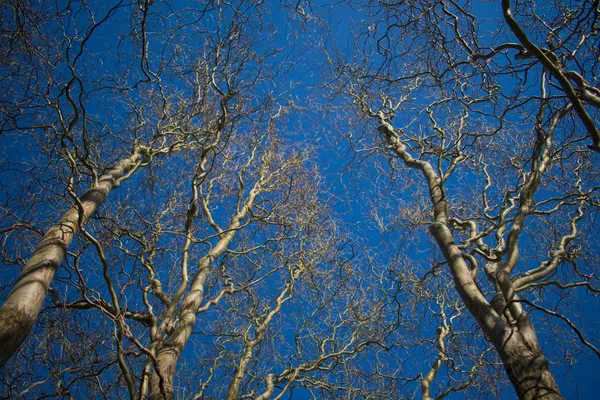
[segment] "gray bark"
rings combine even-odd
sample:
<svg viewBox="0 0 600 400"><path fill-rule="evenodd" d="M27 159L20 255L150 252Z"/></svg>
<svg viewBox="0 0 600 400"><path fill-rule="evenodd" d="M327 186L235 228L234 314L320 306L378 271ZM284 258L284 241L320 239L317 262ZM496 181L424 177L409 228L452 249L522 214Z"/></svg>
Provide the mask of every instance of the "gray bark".
<svg viewBox="0 0 600 400"><path fill-rule="evenodd" d="M452 271L456 289L470 313L474 316L486 336L491 339L501 359L518 397L523 400L542 399L562 399L559 389L549 368L548 363L539 345L538 339L529 317L525 312L521 314L515 326L504 320L500 315L484 298L474 281L458 248L454 243L451 232L446 225L434 222L430 229Z"/></svg>
<svg viewBox="0 0 600 400"><path fill-rule="evenodd" d="M380 117L379 131L386 137L392 151L404 161L406 165L420 171L427 182L434 213L434 221L430 226L429 231L435 239L450 269L456 289L466 307L476 320L485 335L492 340L519 398L524 400L539 399L562 399L557 385L548 367L548 363L541 350L535 331L527 314L522 312L507 272L503 282L506 287L501 294L505 297L504 302L516 321L506 321L489 303L473 278L470 269L454 239L451 231L447 225L448 219L448 206L441 180L430 163L412 157L390 124Z"/></svg>
<svg viewBox="0 0 600 400"><path fill-rule="evenodd" d="M68 210L57 223L49 229L42 239L22 271L13 288L4 303L0 308L0 367L4 365L17 351L33 326L43 304L49 287L56 271L64 259L69 246L80 227L91 216L106 199L110 192L138 166L142 160L141 149L137 148L131 156L121 161L105 175L101 176L97 184L86 191L79 200L79 205Z"/></svg>
<svg viewBox="0 0 600 400"><path fill-rule="evenodd" d="M492 339L505 367L507 373L519 398L523 400L544 399L562 399L559 389L549 368L548 362L542 352L529 318L525 317L523 321L517 324L518 328L505 329L501 336Z"/></svg>
<svg viewBox="0 0 600 400"><path fill-rule="evenodd" d="M169 400L174 398L174 382L176 367L182 352L195 326L197 314L204 297L205 282L209 274L213 261L224 254L235 235L259 191L256 187L252 191L246 204L232 219L230 226L213 249L199 261L198 272L193 279L188 293L182 303L179 315L179 322L166 341L159 346L156 355L155 369L152 375L150 386L151 392L149 398L153 400L164 399Z"/></svg>
<svg viewBox="0 0 600 400"><path fill-rule="evenodd" d="M151 378L151 392L149 399L153 400L174 398L174 380L178 361L183 350L192 332L196 322L196 313L204 296L204 285L210 271L210 265L206 265L195 277L192 284L195 289L193 295L194 299L189 302L190 293L184 302L181 313L181 320L169 338L157 351L156 358L155 368ZM202 263L213 262L210 260L211 256L216 258L216 254L212 254L203 258Z"/></svg>

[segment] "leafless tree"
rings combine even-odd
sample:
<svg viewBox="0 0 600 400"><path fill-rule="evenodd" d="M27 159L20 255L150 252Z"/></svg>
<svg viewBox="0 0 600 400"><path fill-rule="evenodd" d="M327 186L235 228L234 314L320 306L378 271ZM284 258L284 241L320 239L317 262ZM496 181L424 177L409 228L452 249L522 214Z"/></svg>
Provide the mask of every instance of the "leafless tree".
<svg viewBox="0 0 600 400"><path fill-rule="evenodd" d="M521 398L558 397L574 392L554 372L584 354L600 356L595 338L599 325L583 318L597 307L597 231L599 176L596 164L598 135L598 1L544 3L531 0L488 2L449 1L211 1L198 4L170 1L58 2L50 5L16 0L0 3L0 41L7 50L0 67L0 226L2 346L1 394L10 398L66 397L163 399L182 398L443 398L460 391L469 397L498 398L510 380Z"/></svg>
<svg viewBox="0 0 600 400"><path fill-rule="evenodd" d="M283 49L273 47L267 11L262 5L244 1L233 4L209 4L201 8L177 8L147 1L135 4L95 5L68 3L47 11L23 3L3 4L3 13L16 21L10 39L13 61L5 72L6 79L22 83L32 79L39 87L8 94L3 104L17 104L3 115L3 134L17 142L28 134L48 170L40 187L50 189L43 197L57 209L72 207L45 236L24 268L2 311L11 311L14 304L32 307L17 336L5 332L10 351L2 351L6 362L28 332L42 306L46 305L33 338L4 374L11 397L44 395L173 398L191 382L186 378L195 352L205 345L188 342L193 333L206 332L218 339L198 357L214 366L198 371L204 383L190 389L198 394L219 393L218 384L210 386L214 368L223 367L231 378L231 396L241 389L251 367L253 352L274 342L265 332L291 292L299 275L310 275L330 262L325 255L337 244L322 201L318 170L312 161L311 144L298 142L292 150L289 113L297 111L294 103L274 94L277 74L289 67ZM5 202L5 210L14 220L2 233L6 244L30 230L35 238L56 212L42 218L48 206L38 198L26 203ZM4 263L22 266L28 246L3 250ZM30 58L29 76L10 69ZM240 358L236 374L218 361ZM21 171L26 183L36 187L34 169ZM241 326L257 326L251 335L239 336ZM213 351L224 339L227 358ZM46 40L50 32L63 40L51 46ZM48 88L40 84L38 75L47 74ZM75 342L85 343L86 353L78 352ZM271 313L261 316L267 304L275 305ZM33 203L35 212L28 216L23 210ZM275 287L282 288L277 297L268 294ZM4 312L7 321L14 321L14 315ZM230 329L235 340L225 340ZM47 263L40 270L38 258ZM87 184L91 188L77 195ZM111 193L122 182L121 190ZM250 379L257 386L262 380Z"/></svg>
<svg viewBox="0 0 600 400"><path fill-rule="evenodd" d="M597 218L597 171L591 154L579 144L591 136L595 148L598 136L597 110L593 96L598 75L597 43L598 3L573 4L503 1L497 11L504 19L494 18L480 8L486 5L470 2L436 1L403 3L368 2L352 56L330 56L337 72L333 82L346 93L360 116L371 120L363 126L366 131L378 130L379 135L351 136L353 147L362 154L382 153L389 161L390 174L405 182L412 182L413 169L421 178L430 204L409 218L409 223L426 226L436 242L462 303L479 325L485 338L492 342L520 399L561 397L532 323L532 314L543 313L557 318L553 324L566 324L581 346L599 356L588 335L560 310L560 297L598 294L597 279L589 269L593 247L581 247L594 236L594 228L584 221ZM441 324L437 333L439 354L423 381L423 398L431 398L430 384L442 364L448 360L444 340L454 327L441 305ZM393 225L400 218L382 215L378 212L380 226ZM558 301L552 288L561 289Z"/></svg>

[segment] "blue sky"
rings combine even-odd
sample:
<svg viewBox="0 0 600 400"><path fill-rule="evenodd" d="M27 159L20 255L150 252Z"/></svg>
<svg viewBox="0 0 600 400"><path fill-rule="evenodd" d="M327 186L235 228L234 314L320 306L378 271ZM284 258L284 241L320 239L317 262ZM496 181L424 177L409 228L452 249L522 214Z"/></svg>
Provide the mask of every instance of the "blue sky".
<svg viewBox="0 0 600 400"><path fill-rule="evenodd" d="M423 222L429 209L424 184L415 171L404 170L381 149L376 122L363 118L348 96L331 94L337 87L325 54L349 62L360 61L361 45L369 46L369 37L385 29L385 22L373 25L364 8L313 2L312 8L282 1L280 10L263 14L265 26L256 27L256 37L248 36L258 54L267 53L263 67L273 74L251 87L251 75L262 73L259 61L247 63L239 81L256 92L247 99L249 107L268 99L273 110L288 107L292 111L276 126L294 150L311 149L305 164L319 173L323 201L329 200L330 213L348 237L339 252L357 275L348 274L348 282L368 288L352 292L350 283L343 289L344 300L314 319L314 327L302 332L327 335L330 321L341 322L346 311L337 309L349 303L366 313L383 298L381 324L391 328L397 315L409 316L388 334L392 348L368 347L358 359L347 362L368 380L379 357L385 358L386 373L413 378L426 373L436 355L435 333L440 321L440 301L456 322L456 336L465 340L464 351L483 351L486 345L466 310L449 302L457 298L444 265L435 273L427 274L432 264L442 260ZM124 2L107 21L91 32L89 14L77 5L60 19L66 24L43 26L51 43L67 46L66 36L76 38L67 55L82 84L71 82L66 90L87 112L87 131L80 121L75 126L74 142L82 148L93 142L88 150L104 169L129 152L135 140L146 139L161 122L161 95L183 104L196 95L192 73L186 70L195 62L201 63L228 28L211 9L198 20L199 12L187 12L187 2L174 2L170 7L158 1L152 6L163 12L164 19L153 15L147 19L148 37L141 36L141 14ZM60 126L54 109L43 104L46 99L56 100L67 116L75 113L64 88L73 76L63 61L43 68L55 80L47 82L48 92L38 89L47 83L35 81L34 107L21 106L17 130L6 123L0 141L2 164L0 201L6 214L2 229L21 220L43 231L66 209L61 197L66 183L73 177L75 191L82 193L91 181L86 172L71 174L59 147L72 145L54 139L56 133L38 124L47 117L50 125ZM183 155L143 170L113 193L100 216L129 215L143 225L145 213L175 198L182 204L167 222L180 225L190 191L185 173L195 164ZM227 348L234 362L241 343L212 337L220 328L220 314L248 305L233 296L203 316L184 356L183 371L206 381L206 373L194 365L208 366L221 348ZM277 363L277 351L289 358L274 367L275 374L309 356L295 354L296 315L314 315L316 311L296 294L274 321L264 352ZM572 366L565 362L552 368L566 398L593 398L595 377L599 377L596 357L584 349ZM4 248L12 258L21 257L14 266L3 261L0 275L4 297L40 234L33 229L23 228L16 234L4 235ZM564 303L580 306L576 320L594 344L600 317L596 296L575 290L562 303L557 295L546 298L560 310L576 308ZM550 362L560 362L560 356L582 347L565 343L574 338L569 328L556 319L544 324L544 314L533 312L541 342L549 342ZM55 286L60 295L71 300L77 298L75 261L98 267L98 258L81 239L77 241ZM405 128L408 135L428 135L427 114L416 109L431 100L424 89L411 98L393 123ZM467 171L447 183L457 206L470 203L458 195L463 184L482 189L483 176ZM139 263L115 250L115 280L130 276L145 277ZM3 65L4 102L18 103L29 95L21 80L11 88L10 69ZM268 307L287 276L279 270L258 290L261 306ZM182 237L165 235L160 260L179 264ZM226 184L214 190L222 197L213 214L225 223L233 206ZM262 128L266 117L259 111L236 127L239 137L251 136L254 129ZM473 11L477 18L501 19L498 2L475 2ZM464 372L450 371L447 362L440 370L437 391L467 376ZM97 292L107 294L99 271L92 266L85 277ZM213 385L228 385L231 366L222 361ZM96 330L110 332L112 326L97 313L87 323ZM114 3L91 2L98 23L109 11ZM433 293L421 292L408 280L428 276ZM141 306L141 291L122 291L122 301ZM398 391L408 398L421 395L417 379ZM527 263L536 264L537 249L527 254L527 247L537 244L525 237L522 244ZM485 45L495 40L491 22L480 30ZM510 93L518 78L510 75L500 79L504 92ZM223 285L223 275L209 285L209 296L215 296ZM289 398L312 398L309 389L294 390ZM450 120L462 111L450 109L440 112L440 118ZM214 237L194 248L193 257L200 257L206 243L215 243ZM323 263L322 268L338 268L342 276L346 263ZM473 398L471 391L450 394L448 398ZM514 391L508 385L501 393L502 398L514 398ZM177 279L164 270L162 277L174 286ZM192 122L200 125L211 118L200 114ZM197 388L187 385L180 393L186 396ZM308 277L297 285L311 291ZM247 322L242 315L231 314L232 321ZM405 93L406 87L394 86L394 95ZM148 62L139 54L146 42ZM485 383L480 380L477 394L483 396ZM38 377L47 375L46 366L39 366ZM101 219L94 226L100 236L103 232ZM350 324L341 329L340 336L349 335ZM515 112L506 118L514 124L519 117ZM168 30L184 22L189 24L174 32ZM475 128L495 119L474 121ZM241 158L246 154L238 148L231 153ZM375 66L383 59L375 54L371 60ZM494 106L486 103L478 111L492 110ZM143 121L136 119L137 111L149 117ZM247 234L250 242L262 233ZM144 326L135 327L147 339ZM499 182L499 187L515 185L510 182ZM135 241L123 243L137 250ZM515 138L515 147L527 139ZM453 355L461 357L460 350L453 349ZM591 222L592 230L598 233L598 226ZM226 76L217 85L227 85ZM231 261L237 269L243 262ZM420 62L409 52L409 60ZM231 17L227 8L223 20ZM267 268L258 268L257 276Z"/></svg>

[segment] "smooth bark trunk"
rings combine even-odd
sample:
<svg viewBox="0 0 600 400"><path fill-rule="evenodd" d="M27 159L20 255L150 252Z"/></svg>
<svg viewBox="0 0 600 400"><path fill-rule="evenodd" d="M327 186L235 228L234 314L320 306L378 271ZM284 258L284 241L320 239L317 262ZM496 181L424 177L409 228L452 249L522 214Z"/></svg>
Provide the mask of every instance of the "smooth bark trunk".
<svg viewBox="0 0 600 400"><path fill-rule="evenodd" d="M518 396L522 400L545 399L562 399L559 389L549 368L548 363L541 350L535 331L527 314L522 313L515 326L504 320L501 316L487 301L472 278L470 271L454 241L451 231L444 223L434 222L430 227L430 232L437 242L452 272L456 289L470 313L473 315L487 337L491 338Z"/></svg>
<svg viewBox="0 0 600 400"><path fill-rule="evenodd" d="M513 321L507 321L489 303L473 278L471 271L455 241L452 233L448 226L448 205L440 178L429 163L411 156L391 125L380 116L381 124L378 129L387 139L391 149L410 167L420 171L428 184L430 198L434 213L434 221L428 229L436 241L451 271L455 287L467 309L476 320L485 335L492 340L519 398L523 400L540 399L563 399L540 347L535 331L527 314L520 311L518 300L513 292L509 303L505 301L506 307L517 319ZM505 297L513 291L510 275L506 272L505 289L501 294Z"/></svg>
<svg viewBox="0 0 600 400"><path fill-rule="evenodd" d="M523 400L544 399L562 399L559 389L551 372L547 361L538 343L537 337L528 316L524 316L522 323L517 323L518 328L506 329L500 337L492 339L501 358L506 371L519 398Z"/></svg>
<svg viewBox="0 0 600 400"><path fill-rule="evenodd" d="M157 348L155 369L151 377L150 387L151 391L149 398L153 400L163 399L170 400L174 398L174 392L173 385L178 361L185 346L196 324L197 314L204 297L205 282L209 274L214 261L226 252L248 211L253 205L255 198L261 191L260 186L264 183L262 178L250 192L249 196L245 204L232 219L228 229L222 233L219 242L198 262L198 271L193 279L188 293L182 303L179 315L179 322L168 338Z"/></svg>
<svg viewBox="0 0 600 400"><path fill-rule="evenodd" d="M56 225L52 226L43 237L19 277L8 297L0 309L0 367L4 365L17 351L33 326L44 302L47 291L58 268L64 259L68 248L79 228L98 208L106 199L110 192L119 185L120 180L125 179L131 171L141 163L141 150L137 149L130 157L121 161L105 175L100 178L97 184L86 191L80 198L80 207L76 206L67 211Z"/></svg>
<svg viewBox="0 0 600 400"><path fill-rule="evenodd" d="M157 351L155 367L151 378L151 393L149 397L150 400L168 399L174 399L174 380L178 361L183 350L192 332L196 322L196 313L204 296L204 284L210 272L210 266L205 266L194 278L192 285L196 290L189 294L182 307L181 318L176 328L169 338ZM203 258L207 262L215 255L212 254ZM194 301L190 302L189 298L193 293Z"/></svg>
<svg viewBox="0 0 600 400"><path fill-rule="evenodd" d="M179 322L169 337L158 349L156 357L155 369L151 377L151 393L149 397L152 400L164 399L169 400L174 398L174 391L173 387L177 364L183 350L196 324L196 315L203 299L205 283L214 260L224 254L240 226L240 222L245 216L256 194L253 194L247 204L233 219L228 231L224 233L217 245L205 256L199 262L198 272L192 281L189 292L182 303Z"/></svg>

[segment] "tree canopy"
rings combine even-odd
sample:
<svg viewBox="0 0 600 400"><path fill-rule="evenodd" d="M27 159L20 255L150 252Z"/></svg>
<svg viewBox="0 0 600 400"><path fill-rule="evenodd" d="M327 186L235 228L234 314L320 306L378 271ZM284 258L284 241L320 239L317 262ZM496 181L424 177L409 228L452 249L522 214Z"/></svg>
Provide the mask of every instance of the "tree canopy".
<svg viewBox="0 0 600 400"><path fill-rule="evenodd" d="M588 398L594 395L593 371L598 368L600 167L600 1L475 0L207 1L150 0L70 1L8 0L0 3L0 42L6 53L0 62L0 300L0 393L3 398L227 398L433 399L450 398Z"/></svg>

